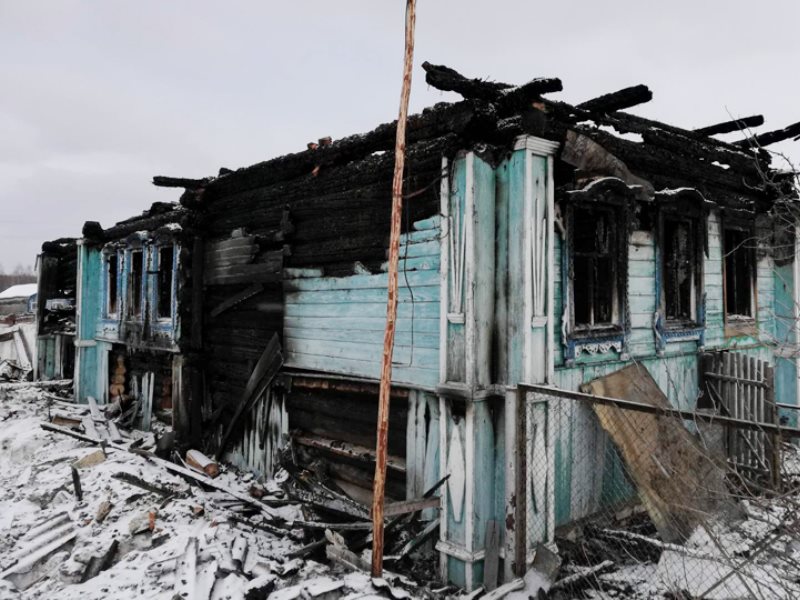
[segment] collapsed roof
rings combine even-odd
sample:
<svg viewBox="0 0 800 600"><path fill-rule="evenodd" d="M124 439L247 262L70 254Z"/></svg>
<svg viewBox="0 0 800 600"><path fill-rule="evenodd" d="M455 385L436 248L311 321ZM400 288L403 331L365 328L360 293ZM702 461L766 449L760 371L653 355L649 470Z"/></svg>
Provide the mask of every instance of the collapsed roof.
<svg viewBox="0 0 800 600"><path fill-rule="evenodd" d="M559 78L538 78L519 86L464 77L450 68L425 62L426 82L437 89L459 93L465 100L454 103L441 103L409 117L407 128L407 153L418 160L471 147L496 160L503 156L518 135L531 134L563 144L555 180L560 190L576 189L596 177L612 175L636 184L644 180L649 193L689 187L698 190L704 197L724 206L758 212L768 210L777 195L788 190L782 183L787 179L770 168L770 156L763 146L800 135L800 123L729 144L712 136L760 126L765 120L759 115L737 119L693 130L677 127L624 112L653 98L646 85L633 86L574 105L549 99L544 95L563 90ZM329 137L308 145L305 151L289 154L234 171L223 169L217 177L193 179L156 176L154 185L187 189L180 202L189 206L201 200L207 206L217 198L239 194L243 200L248 190L307 182L333 169L340 170L338 179L355 187L380 181L379 174L392 167L396 120L363 134L349 136L331 143Z"/></svg>

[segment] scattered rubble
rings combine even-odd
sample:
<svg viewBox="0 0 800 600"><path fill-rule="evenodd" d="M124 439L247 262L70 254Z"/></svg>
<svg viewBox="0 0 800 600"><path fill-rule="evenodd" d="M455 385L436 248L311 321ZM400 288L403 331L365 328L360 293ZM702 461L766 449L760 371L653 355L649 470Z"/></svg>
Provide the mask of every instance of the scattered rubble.
<svg viewBox="0 0 800 600"><path fill-rule="evenodd" d="M372 581L366 572L354 572L340 561L326 559L326 546L356 559L359 564L369 564L369 513L339 491L327 487L304 471L284 472L275 481L261 482L189 451L186 468L155 456L156 438L143 432L118 430L122 443L115 442L102 406L73 404L57 399L34 384L14 388L0 397L0 449L0 598L26 598L57 596L62 600L92 598L307 598L319 599L356 597L411 598L434 597L429 586L387 571L385 579ZM419 529L432 530L430 523L418 523L416 513L399 514L387 522L387 530L399 546L407 546ZM293 500L304 493L315 502L301 507ZM73 486L73 473L77 473L81 494ZM208 473L209 463L217 467L213 479Z"/></svg>

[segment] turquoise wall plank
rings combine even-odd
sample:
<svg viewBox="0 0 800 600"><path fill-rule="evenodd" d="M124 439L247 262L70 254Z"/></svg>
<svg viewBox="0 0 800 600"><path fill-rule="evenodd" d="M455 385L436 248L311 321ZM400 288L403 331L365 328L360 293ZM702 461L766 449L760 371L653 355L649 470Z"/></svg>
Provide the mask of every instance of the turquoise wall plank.
<svg viewBox="0 0 800 600"><path fill-rule="evenodd" d="M285 303L290 304L351 303L387 303L387 290L379 288L365 288L367 289L343 290L321 290L290 292L285 293ZM398 302L405 303L438 302L440 295L440 289L438 285L432 286L413 286L409 288L404 285L402 274L399 274Z"/></svg>
<svg viewBox="0 0 800 600"><path fill-rule="evenodd" d="M338 277L313 277L292 279L285 282L284 341L287 353L287 364L294 367L371 378L379 378L385 326L388 279L386 272ZM431 388L438 384L440 311L439 250L439 221L438 217L426 221L404 236L401 257L405 251L410 258L400 261L398 314L393 362L393 381ZM403 272L404 268L424 269Z"/></svg>
<svg viewBox="0 0 800 600"><path fill-rule="evenodd" d="M378 344L383 342L383 331L379 330L333 329L301 328L285 327L284 334L287 338L321 340L327 340L351 342L361 342ZM438 349L439 345L439 333L424 333L417 331L395 332L395 344L402 346L412 346L421 348Z"/></svg>
<svg viewBox="0 0 800 600"><path fill-rule="evenodd" d="M302 278L288 280L283 284L286 291L335 290L341 290L371 288L387 289L388 281L386 273L379 273L338 277ZM399 277L399 284L401 288L406 287L406 276L409 285L414 286L438 285L439 279L438 267L436 270L422 271L411 271L407 275Z"/></svg>

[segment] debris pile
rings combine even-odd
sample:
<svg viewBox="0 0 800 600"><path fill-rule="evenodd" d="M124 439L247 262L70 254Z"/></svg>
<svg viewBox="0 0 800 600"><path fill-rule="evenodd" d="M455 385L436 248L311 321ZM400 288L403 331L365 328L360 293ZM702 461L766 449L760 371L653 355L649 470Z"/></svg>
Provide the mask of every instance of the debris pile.
<svg viewBox="0 0 800 600"><path fill-rule="evenodd" d="M250 474L241 474L193 450L182 457L184 464L177 464L156 456L157 438L151 433L114 428L100 406L72 404L34 385L17 385L0 396L0 597L119 598L330 598L376 596L390 599L433 596L431 589L405 576L386 573L385 579L373 579L361 568L368 563L369 527L367 511L303 470L283 471L277 479L259 482ZM398 548L395 564L400 565L434 530L427 522L420 535L414 513L406 513L387 522Z"/></svg>

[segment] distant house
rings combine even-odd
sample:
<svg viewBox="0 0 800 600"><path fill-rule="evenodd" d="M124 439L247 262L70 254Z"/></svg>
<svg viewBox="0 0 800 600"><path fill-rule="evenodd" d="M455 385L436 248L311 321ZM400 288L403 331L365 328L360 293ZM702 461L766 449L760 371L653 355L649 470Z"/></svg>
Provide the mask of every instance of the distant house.
<svg viewBox="0 0 800 600"><path fill-rule="evenodd" d="M14 285L0 292L0 316L16 314L31 313L35 312L36 308L37 287L36 283Z"/></svg>

